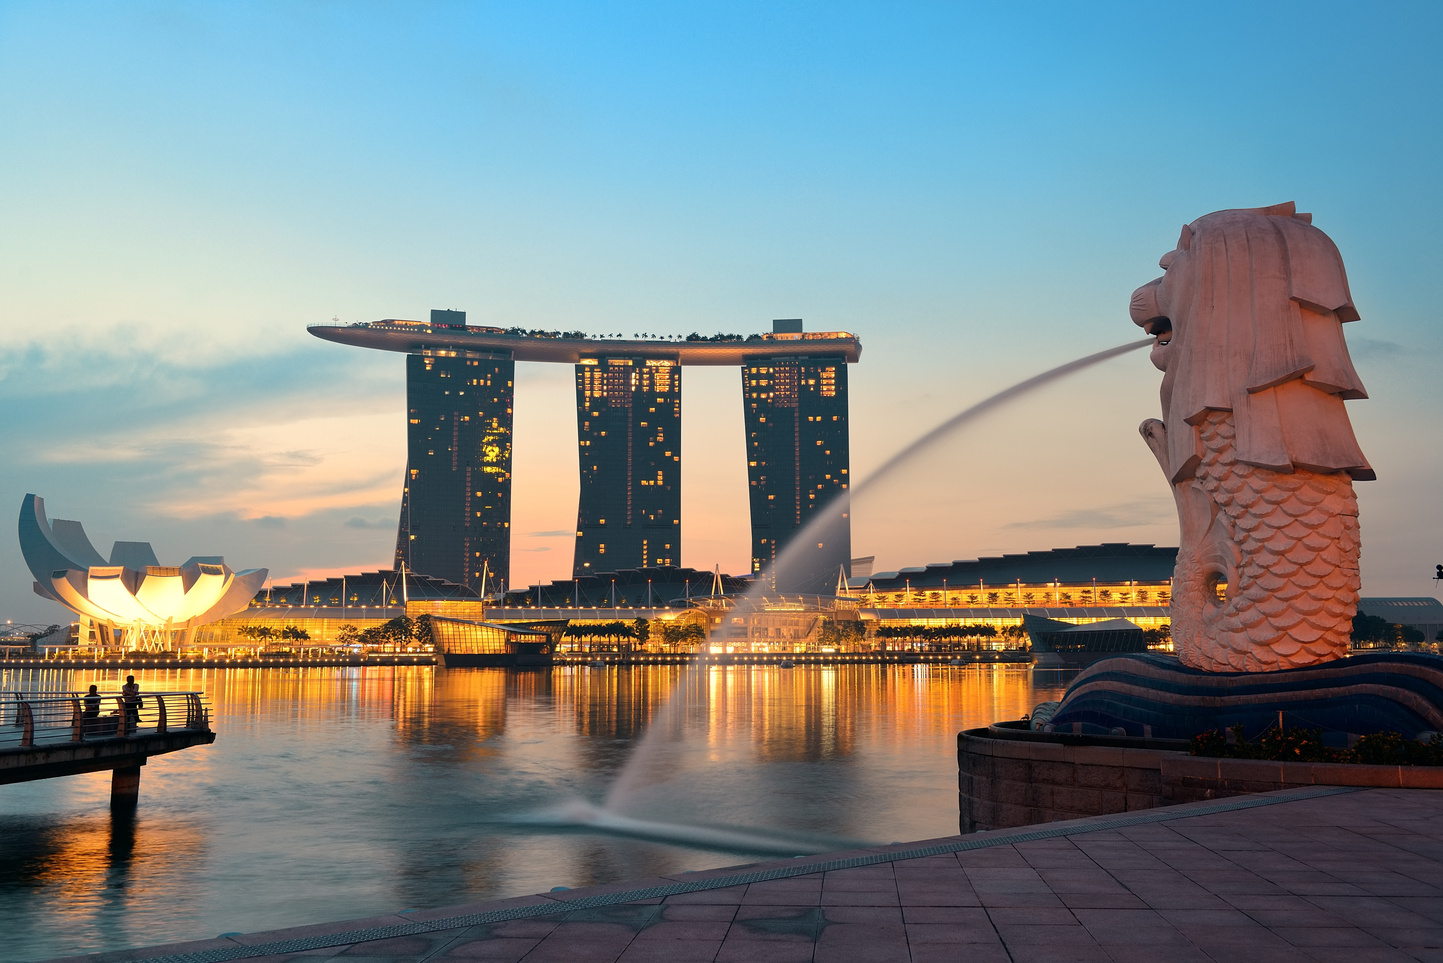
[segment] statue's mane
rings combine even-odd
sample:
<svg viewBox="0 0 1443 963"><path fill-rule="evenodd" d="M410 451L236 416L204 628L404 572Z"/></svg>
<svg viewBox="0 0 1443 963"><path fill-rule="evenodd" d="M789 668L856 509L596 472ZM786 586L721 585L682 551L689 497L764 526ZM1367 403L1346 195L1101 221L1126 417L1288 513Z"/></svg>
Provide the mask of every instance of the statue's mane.
<svg viewBox="0 0 1443 963"><path fill-rule="evenodd" d="M1341 257L1332 240L1289 203L1266 208L1227 210L1207 215L1184 227L1176 250L1162 259L1174 327L1163 391L1165 420L1169 427L1169 459L1175 481L1192 475L1200 455L1197 431L1172 431L1173 426L1196 425L1210 409L1233 411L1238 461L1282 471L1349 472L1356 480L1375 477L1354 437L1342 400L1368 397L1349 357L1341 325L1357 319Z"/></svg>

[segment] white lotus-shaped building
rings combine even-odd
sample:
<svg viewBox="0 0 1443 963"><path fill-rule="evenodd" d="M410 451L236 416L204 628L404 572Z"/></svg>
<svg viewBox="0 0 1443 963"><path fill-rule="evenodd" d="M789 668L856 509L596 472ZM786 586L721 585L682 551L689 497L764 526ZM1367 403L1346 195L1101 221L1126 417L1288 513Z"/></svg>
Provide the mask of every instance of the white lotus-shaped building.
<svg viewBox="0 0 1443 963"><path fill-rule="evenodd" d="M34 592L62 604L99 627L102 642L119 641L117 630L125 634L124 643L134 648L136 642L166 645L189 642L194 628L243 611L263 585L268 573L265 568L233 572L220 556L196 556L179 566L160 566L149 542L115 542L108 562L94 549L80 522L60 519L47 521L43 498L28 493L22 504L19 520L19 541L24 558L35 579Z"/></svg>

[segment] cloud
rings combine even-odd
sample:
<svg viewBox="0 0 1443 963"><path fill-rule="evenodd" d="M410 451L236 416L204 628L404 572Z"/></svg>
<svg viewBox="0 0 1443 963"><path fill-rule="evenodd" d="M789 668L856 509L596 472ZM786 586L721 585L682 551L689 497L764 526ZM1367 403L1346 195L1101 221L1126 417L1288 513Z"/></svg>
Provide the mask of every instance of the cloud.
<svg viewBox="0 0 1443 963"><path fill-rule="evenodd" d="M537 531L528 533L527 537L536 538L550 538L573 537L575 534L573 530L550 530L548 531Z"/></svg>
<svg viewBox="0 0 1443 963"><path fill-rule="evenodd" d="M1375 358L1385 358L1398 356L1405 351L1404 347L1397 343L1382 339L1350 337L1348 341L1349 353L1354 360L1369 360Z"/></svg>
<svg viewBox="0 0 1443 963"><path fill-rule="evenodd" d="M395 376L382 359L338 351L305 335L259 352L228 350L212 338L181 339L204 353L200 356L172 356L165 351L176 342L153 325L131 324L99 332L56 332L39 339L24 331L25 340L8 343L0 331L0 396L31 404L43 398L51 410L58 401L84 417L78 424L123 424L152 411L172 417L189 414L196 402L208 407L285 408L300 398L334 399L338 389L352 396L367 393L365 378ZM97 395L108 402L98 406L92 403Z"/></svg>
<svg viewBox="0 0 1443 963"><path fill-rule="evenodd" d="M362 509L391 501L398 492L404 455L398 443L394 457L378 459L376 439L388 433L390 418L360 413L348 419L334 414L298 418L288 426L295 432L324 439L313 452L276 451L267 445L270 428L239 424L222 413L164 426L157 425L57 443L32 455L32 466L43 473L104 465L109 490L130 489L129 502L186 518L228 510L245 517L296 517L327 509Z"/></svg>
<svg viewBox="0 0 1443 963"><path fill-rule="evenodd" d="M1010 522L1002 527L1009 530L1073 529L1105 529L1139 527L1152 525L1167 518L1166 509L1171 505L1164 499L1158 498L1103 507L1068 510L1045 518Z"/></svg>
<svg viewBox="0 0 1443 963"><path fill-rule="evenodd" d="M226 361L209 367L184 369L172 363L129 355L124 347L104 343L80 354L90 368L111 373L117 383L95 385L62 353L31 346L19 351L36 365L0 366L0 401L15 417L11 424L12 446L27 453L14 468L30 477L57 477L103 466L108 498L188 518L229 510L243 518L295 518L331 508L354 512L394 501L399 491L404 460L404 432L393 395L367 386L326 352L304 345L291 354ZM360 358L353 367L369 374L369 359Z"/></svg>
<svg viewBox="0 0 1443 963"><path fill-rule="evenodd" d="M396 527L396 520L383 518L373 521L369 521L359 516L353 516L342 524L347 528L369 530L388 530Z"/></svg>
<svg viewBox="0 0 1443 963"><path fill-rule="evenodd" d="M0 329L0 406L10 459L0 466L0 491L44 493L59 517L81 517L99 542L117 538L149 540L163 560L223 554L234 567L351 572L389 566L394 549L394 520L405 466L404 367L376 352L340 352L307 336L275 346L267 357L219 352L180 359L153 352L154 332L140 329L83 340L66 336L14 343L14 331ZM6 616L32 614L28 621L55 620L46 603L31 599L18 559L0 552L0 603Z"/></svg>

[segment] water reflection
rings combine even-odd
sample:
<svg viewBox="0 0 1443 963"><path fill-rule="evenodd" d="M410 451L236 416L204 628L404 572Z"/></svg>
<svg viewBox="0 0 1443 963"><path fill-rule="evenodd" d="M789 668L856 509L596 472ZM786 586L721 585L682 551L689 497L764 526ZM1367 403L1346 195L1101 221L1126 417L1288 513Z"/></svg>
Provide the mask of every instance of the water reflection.
<svg viewBox="0 0 1443 963"><path fill-rule="evenodd" d="M544 827L496 823L577 799L599 804L642 733L656 720L667 727L657 758L626 800L623 815L668 823L717 824L884 842L949 834L956 828L955 735L959 728L1020 715L1063 685L1035 685L1028 669L1008 666L711 667L699 672L655 666L522 672L396 668L281 670L157 670L135 673L144 689L203 689L210 698L219 738L214 745L155 758L143 769L139 809L130 817L108 813L108 772L0 787L0 959L33 959L475 900L739 862L736 850L708 849L704 836L686 843L560 832ZM28 670L0 672L0 689L51 692L119 684L121 672ZM680 688L679 711L659 712Z"/></svg>

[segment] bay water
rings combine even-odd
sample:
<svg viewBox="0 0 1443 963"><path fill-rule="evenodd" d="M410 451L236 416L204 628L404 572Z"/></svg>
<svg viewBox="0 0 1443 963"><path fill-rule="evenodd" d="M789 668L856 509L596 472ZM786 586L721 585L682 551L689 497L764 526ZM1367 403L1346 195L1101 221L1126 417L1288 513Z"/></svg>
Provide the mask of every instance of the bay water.
<svg viewBox="0 0 1443 963"><path fill-rule="evenodd" d="M1024 666L853 665L817 667L560 667L529 672L402 667L136 671L143 691L205 691L218 735L216 743L154 758L142 770L139 806L133 816L110 813L108 771L0 787L0 960L23 961L328 921L744 863L786 852L929 838L957 833L956 735L961 729L1018 717L1065 688L1065 679ZM651 720L669 700L676 719L661 761L624 799L625 824L666 827L654 837L610 834L540 816L580 803L601 806ZM118 688L122 678L113 670L0 670L0 689L33 693ZM749 852L746 837L718 829L744 828L769 843Z"/></svg>

